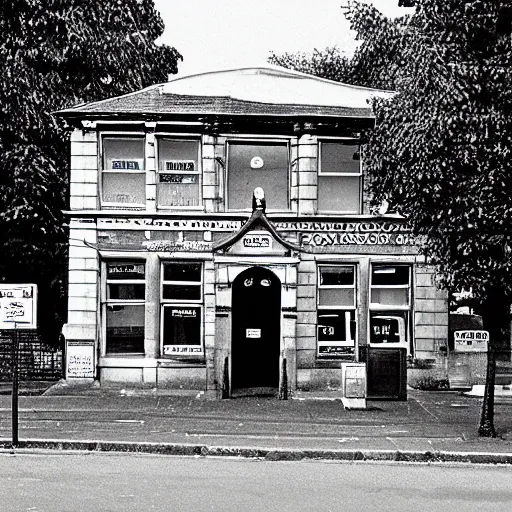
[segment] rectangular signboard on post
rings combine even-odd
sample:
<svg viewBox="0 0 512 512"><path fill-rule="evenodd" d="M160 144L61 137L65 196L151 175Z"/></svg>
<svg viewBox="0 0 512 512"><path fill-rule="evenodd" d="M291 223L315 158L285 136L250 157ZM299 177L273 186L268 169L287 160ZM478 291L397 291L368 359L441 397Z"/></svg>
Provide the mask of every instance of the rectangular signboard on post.
<svg viewBox="0 0 512 512"><path fill-rule="evenodd" d="M489 335L488 331L477 330L454 331L454 348L456 352L486 352L488 348Z"/></svg>
<svg viewBox="0 0 512 512"><path fill-rule="evenodd" d="M0 284L0 330L25 329L37 329L37 285L33 284Z"/></svg>

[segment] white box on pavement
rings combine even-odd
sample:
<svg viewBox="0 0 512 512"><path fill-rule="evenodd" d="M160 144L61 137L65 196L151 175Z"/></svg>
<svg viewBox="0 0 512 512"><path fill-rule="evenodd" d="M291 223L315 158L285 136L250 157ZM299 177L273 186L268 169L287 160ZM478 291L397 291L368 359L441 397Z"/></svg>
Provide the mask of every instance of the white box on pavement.
<svg viewBox="0 0 512 512"><path fill-rule="evenodd" d="M366 409L367 381L366 364L364 363L347 362L341 364L342 372L342 377L343 395L342 400L345 407L353 409L357 408L362 409Z"/></svg>

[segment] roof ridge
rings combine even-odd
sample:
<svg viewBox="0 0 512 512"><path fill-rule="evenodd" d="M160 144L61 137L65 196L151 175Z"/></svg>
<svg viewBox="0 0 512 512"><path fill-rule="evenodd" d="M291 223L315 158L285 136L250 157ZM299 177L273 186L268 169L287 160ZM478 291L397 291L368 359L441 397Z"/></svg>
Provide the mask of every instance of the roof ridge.
<svg viewBox="0 0 512 512"><path fill-rule="evenodd" d="M212 75L224 73L229 73L239 71L257 70L272 71L276 71L286 75L291 75L300 78L309 79L331 84L336 85L353 87L355 89L376 91L388 93L393 93L394 91L352 84L333 80L321 77L315 75L276 65L267 64L265 65L234 67L229 67L229 68L205 71L197 73L189 74L180 77L178 76L162 85L174 83L179 81L201 76Z"/></svg>

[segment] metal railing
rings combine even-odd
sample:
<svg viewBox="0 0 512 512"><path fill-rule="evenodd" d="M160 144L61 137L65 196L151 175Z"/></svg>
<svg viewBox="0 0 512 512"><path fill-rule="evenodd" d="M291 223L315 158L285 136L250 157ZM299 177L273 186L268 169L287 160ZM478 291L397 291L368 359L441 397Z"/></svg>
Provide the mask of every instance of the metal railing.
<svg viewBox="0 0 512 512"><path fill-rule="evenodd" d="M37 332L21 330L17 332L18 340L18 376L20 380L31 381L50 381L59 379L63 376L62 350L52 347L41 341ZM0 331L0 381L12 381L12 364L15 341L15 331Z"/></svg>

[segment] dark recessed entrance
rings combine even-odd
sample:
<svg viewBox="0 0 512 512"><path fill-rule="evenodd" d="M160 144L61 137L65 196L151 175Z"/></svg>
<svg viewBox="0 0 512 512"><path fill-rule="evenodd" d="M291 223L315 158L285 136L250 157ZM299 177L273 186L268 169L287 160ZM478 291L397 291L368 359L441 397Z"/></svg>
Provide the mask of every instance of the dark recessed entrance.
<svg viewBox="0 0 512 512"><path fill-rule="evenodd" d="M232 350L231 381L233 389L269 387L277 388L279 384L280 326L281 308L281 283L275 274L265 268L253 267L241 273L233 282L232 295Z"/></svg>

